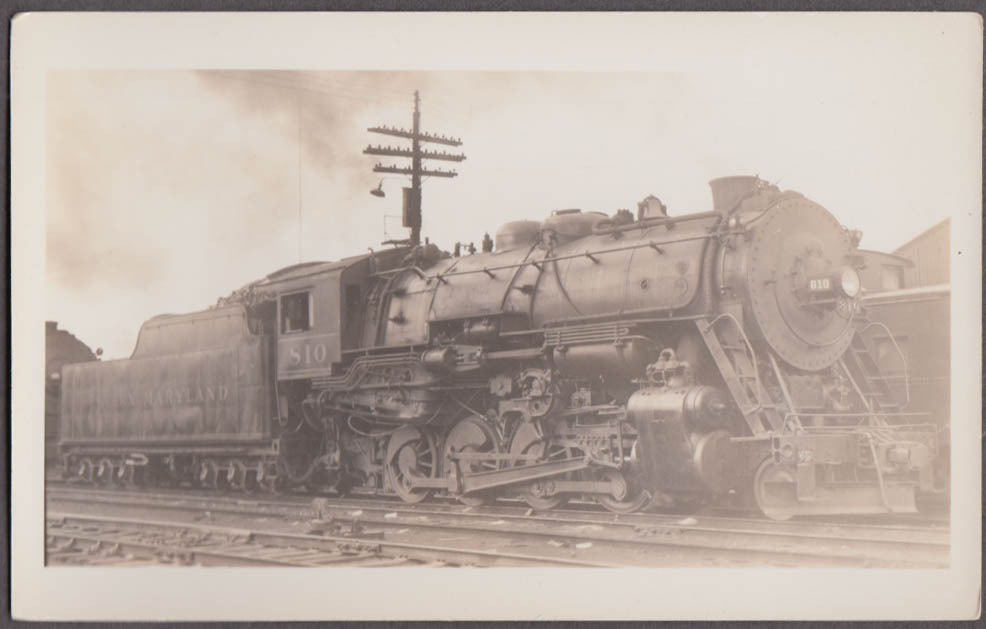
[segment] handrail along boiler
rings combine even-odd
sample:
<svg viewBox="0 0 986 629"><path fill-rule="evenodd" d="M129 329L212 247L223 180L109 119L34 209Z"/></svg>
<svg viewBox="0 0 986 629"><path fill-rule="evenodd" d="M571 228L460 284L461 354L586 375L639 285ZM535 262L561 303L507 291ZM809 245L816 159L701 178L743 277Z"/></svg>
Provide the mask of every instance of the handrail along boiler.
<svg viewBox="0 0 986 629"><path fill-rule="evenodd" d="M145 324L131 359L64 367L61 451L68 473L93 481L167 482L276 488L300 487L393 493L412 503L439 491L474 505L502 496L521 497L537 509L550 509L573 497L590 497L617 513L658 505L690 504L728 492L750 496L768 516L915 511L915 492L934 488L935 428L917 423L891 395L861 334L866 318L860 303L858 233L845 229L819 204L753 177L713 179L713 211L671 217L653 196L640 205L639 216L562 210L542 221L515 221L499 228L492 251L454 258L430 245L395 248L328 263L301 264L276 272L231 294L207 312L155 318Z"/></svg>

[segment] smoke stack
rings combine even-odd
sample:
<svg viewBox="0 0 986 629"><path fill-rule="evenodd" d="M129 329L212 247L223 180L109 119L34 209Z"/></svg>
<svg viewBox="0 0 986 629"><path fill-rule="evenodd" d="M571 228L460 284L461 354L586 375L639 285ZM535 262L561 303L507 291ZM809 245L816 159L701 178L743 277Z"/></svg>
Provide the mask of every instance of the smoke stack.
<svg viewBox="0 0 986 629"><path fill-rule="evenodd" d="M758 176L731 176L713 179L709 182L713 198L713 209L718 212L730 212L736 209L743 199L752 196L759 188L761 181Z"/></svg>

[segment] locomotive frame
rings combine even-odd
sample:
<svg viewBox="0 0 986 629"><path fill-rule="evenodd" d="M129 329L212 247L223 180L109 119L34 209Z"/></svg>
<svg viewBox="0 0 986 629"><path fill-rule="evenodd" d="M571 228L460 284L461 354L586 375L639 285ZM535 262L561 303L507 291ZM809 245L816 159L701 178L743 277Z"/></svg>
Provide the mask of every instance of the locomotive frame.
<svg viewBox="0 0 986 629"><path fill-rule="evenodd" d="M144 325L131 359L64 368L60 451L66 472L87 481L188 483L216 487L384 492L415 503L438 491L475 505L503 496L523 499L536 509L550 509L573 497L589 497L617 513L656 507L686 508L724 494L780 519L808 514L914 511L916 491L937 491L932 462L937 450L935 426L918 424L893 396L860 329L869 324L859 302L857 234L842 228L824 207L751 176L712 180L713 211L668 217L660 203L642 202L637 218L565 210L540 223L520 220L500 228L493 252L453 257L432 246L398 247L329 263L305 263L280 270L231 294L207 312L153 319Z"/></svg>

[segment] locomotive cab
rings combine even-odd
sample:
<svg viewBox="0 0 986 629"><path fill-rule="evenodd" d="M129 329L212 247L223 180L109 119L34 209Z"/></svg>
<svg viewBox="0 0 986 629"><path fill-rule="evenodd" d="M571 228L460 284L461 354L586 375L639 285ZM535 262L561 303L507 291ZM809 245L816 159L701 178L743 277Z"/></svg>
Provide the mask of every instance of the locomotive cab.
<svg viewBox="0 0 986 629"><path fill-rule="evenodd" d="M358 342L363 300L371 271L371 255L363 255L331 263L303 264L281 270L267 277L263 288L276 295L277 347L277 376L279 380L295 380L332 375L334 364L338 368L343 352L356 346Z"/></svg>

